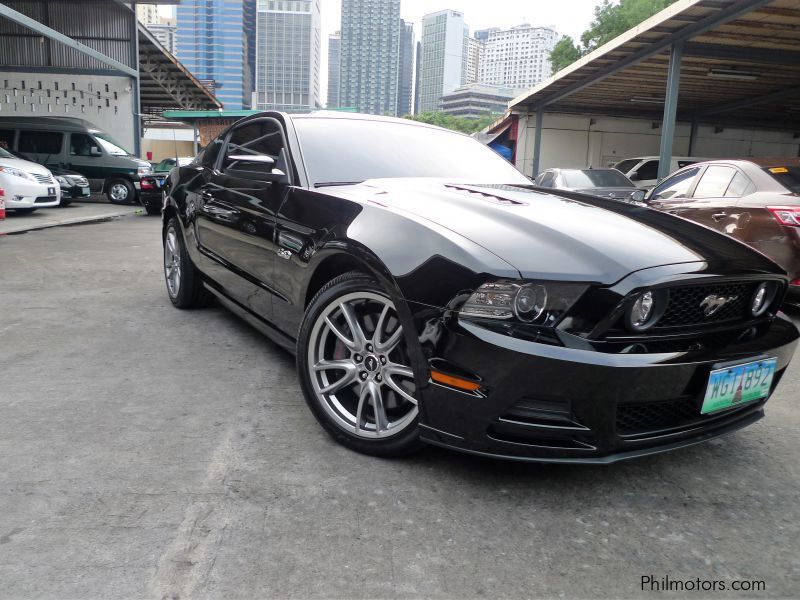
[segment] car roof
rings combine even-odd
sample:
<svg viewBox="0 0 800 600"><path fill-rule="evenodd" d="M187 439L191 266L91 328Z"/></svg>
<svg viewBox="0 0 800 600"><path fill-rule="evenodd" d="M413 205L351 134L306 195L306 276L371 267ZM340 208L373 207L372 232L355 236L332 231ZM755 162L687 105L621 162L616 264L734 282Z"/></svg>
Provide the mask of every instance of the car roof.
<svg viewBox="0 0 800 600"><path fill-rule="evenodd" d="M459 132L446 129L433 125L409 119L403 118L339 111L320 110L306 113L285 113L272 111L268 111L249 116L238 122L240 123L266 116L272 116L279 115L285 119L294 121L301 120L327 120L350 121L365 121L398 124L421 127L431 129L448 131L452 133L464 135Z"/></svg>
<svg viewBox="0 0 800 600"><path fill-rule="evenodd" d="M77 118L57 117L31 117L21 116L19 117L0 117L0 126L49 130L56 129L64 131L101 131L101 129L89 122L85 120Z"/></svg>

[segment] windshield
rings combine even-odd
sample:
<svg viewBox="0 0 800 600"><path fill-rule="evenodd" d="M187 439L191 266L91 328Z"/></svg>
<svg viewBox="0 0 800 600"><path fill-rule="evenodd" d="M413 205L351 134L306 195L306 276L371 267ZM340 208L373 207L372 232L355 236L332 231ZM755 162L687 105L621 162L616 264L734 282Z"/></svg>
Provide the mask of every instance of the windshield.
<svg viewBox="0 0 800 600"><path fill-rule="evenodd" d="M2 148L0 148L0 158L8 158L6 159L13 158L17 158L9 152Z"/></svg>
<svg viewBox="0 0 800 600"><path fill-rule="evenodd" d="M800 167L773 167L764 169L764 170L770 174L781 184L793 193L800 193Z"/></svg>
<svg viewBox="0 0 800 600"><path fill-rule="evenodd" d="M108 137L105 134L93 132L94 136L106 152L112 155L119 156L130 156L131 154L119 146Z"/></svg>
<svg viewBox="0 0 800 600"><path fill-rule="evenodd" d="M436 177L469 180L478 183L498 183L528 185L532 183L509 163L483 144L469 137L445 130L424 127L410 123L330 118L298 118L294 121L312 185L349 182L354 183L376 178Z"/></svg>
<svg viewBox="0 0 800 600"><path fill-rule="evenodd" d="M628 159L620 162L615 165L614 168L620 171L624 174L628 173L641 162L641 159Z"/></svg>
<svg viewBox="0 0 800 600"><path fill-rule="evenodd" d="M567 186L574 189L587 188L618 187L628 187L632 188L636 186L621 173L613 168L606 170L568 170L561 172Z"/></svg>

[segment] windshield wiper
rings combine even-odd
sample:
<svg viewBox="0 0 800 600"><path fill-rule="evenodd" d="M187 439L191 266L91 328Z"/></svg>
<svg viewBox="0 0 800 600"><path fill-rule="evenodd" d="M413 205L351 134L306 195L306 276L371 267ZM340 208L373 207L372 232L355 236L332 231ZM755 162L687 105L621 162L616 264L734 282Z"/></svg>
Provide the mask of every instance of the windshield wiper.
<svg viewBox="0 0 800 600"><path fill-rule="evenodd" d="M326 187L342 186L357 185L364 182L362 181L357 181L353 182L323 182L315 183L314 186L315 188Z"/></svg>

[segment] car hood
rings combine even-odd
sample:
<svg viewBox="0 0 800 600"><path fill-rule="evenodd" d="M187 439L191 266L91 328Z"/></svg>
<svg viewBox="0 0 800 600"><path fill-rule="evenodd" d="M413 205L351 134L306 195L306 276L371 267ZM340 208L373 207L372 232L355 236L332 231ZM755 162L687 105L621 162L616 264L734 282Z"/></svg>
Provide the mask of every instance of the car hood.
<svg viewBox="0 0 800 600"><path fill-rule="evenodd" d="M4 158L0 157L0 166L5 166L12 167L31 174L37 174L50 176L51 174L49 169L37 163L17 158Z"/></svg>
<svg viewBox="0 0 800 600"><path fill-rule="evenodd" d="M779 268L765 257L733 239L683 219L645 207L613 200L557 191L550 193L513 186L477 184L426 179L380 179L340 188L328 188L327 192L355 200L368 201L397 211L410 213L441 225L483 247L515 267L525 279L572 280L613 284L633 272L662 265L685 263L706 263L721 270L780 273Z"/></svg>

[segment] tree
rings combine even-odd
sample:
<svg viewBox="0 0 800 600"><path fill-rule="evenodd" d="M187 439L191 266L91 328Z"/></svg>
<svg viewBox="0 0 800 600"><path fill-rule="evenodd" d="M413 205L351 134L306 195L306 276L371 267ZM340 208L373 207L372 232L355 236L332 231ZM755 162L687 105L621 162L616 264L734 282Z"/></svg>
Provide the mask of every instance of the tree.
<svg viewBox="0 0 800 600"><path fill-rule="evenodd" d="M568 66L580 58L627 31L675 2L677 0L621 0L617 3L610 0L604 0L594 8L594 19L587 30L582 34L581 39L582 46L578 45L568 36L564 36L556 45L550 55L553 73Z"/></svg>
<svg viewBox="0 0 800 600"><path fill-rule="evenodd" d="M550 60L552 67L554 73L568 66L577 60L583 55L580 47L575 45L574 40L569 36L562 36L553 49L550 54Z"/></svg>
<svg viewBox="0 0 800 600"><path fill-rule="evenodd" d="M478 119L465 118L456 116L441 112L430 112L414 115L405 115L404 118L421 122L468 134L474 133L483 129L493 122L496 117L490 114Z"/></svg>

